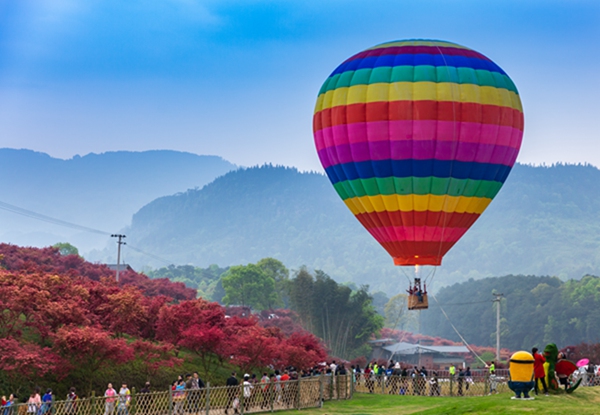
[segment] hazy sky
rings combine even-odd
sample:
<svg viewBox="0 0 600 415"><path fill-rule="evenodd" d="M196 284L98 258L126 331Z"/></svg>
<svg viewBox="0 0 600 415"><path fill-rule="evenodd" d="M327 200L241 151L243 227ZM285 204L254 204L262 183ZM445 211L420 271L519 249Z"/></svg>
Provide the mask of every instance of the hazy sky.
<svg viewBox="0 0 600 415"><path fill-rule="evenodd" d="M77 154L115 150L173 149L221 156L242 166L267 162L321 170L312 139L312 114L317 92L329 73L347 57L375 44L397 39L426 38L448 40L473 48L494 60L512 77L520 92L525 110L525 135L519 161L527 163L588 162L600 166L600 148L597 134L600 112L600 2L571 0L383 1L291 0L285 1L135 0L0 0L0 147L29 148L67 159Z"/></svg>

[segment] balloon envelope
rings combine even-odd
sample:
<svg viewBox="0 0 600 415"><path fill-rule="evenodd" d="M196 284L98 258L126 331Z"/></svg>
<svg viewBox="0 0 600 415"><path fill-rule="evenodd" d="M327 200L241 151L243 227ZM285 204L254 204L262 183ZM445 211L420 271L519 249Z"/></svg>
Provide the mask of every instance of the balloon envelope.
<svg viewBox="0 0 600 415"><path fill-rule="evenodd" d="M524 123L521 102L515 85L500 67L480 53L454 43L425 40L409 40L382 44L356 54L337 67L327 79L319 92L313 120L314 137L319 158L337 192L355 216L394 259L396 265L439 265L443 256L478 218L501 188L516 160L521 143Z"/></svg>

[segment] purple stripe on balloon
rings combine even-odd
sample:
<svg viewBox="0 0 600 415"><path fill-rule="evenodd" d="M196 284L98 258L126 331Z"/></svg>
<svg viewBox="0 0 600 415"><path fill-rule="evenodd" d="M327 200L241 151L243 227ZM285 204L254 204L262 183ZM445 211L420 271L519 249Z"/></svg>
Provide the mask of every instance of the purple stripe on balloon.
<svg viewBox="0 0 600 415"><path fill-rule="evenodd" d="M385 160L405 160L409 159L420 160L427 160L432 159L510 165L511 160L517 159L518 149L505 146L500 146L488 144L427 140L429 141L378 141L339 145L322 149L318 153L324 168L343 163Z"/></svg>
<svg viewBox="0 0 600 415"><path fill-rule="evenodd" d="M347 143L352 143L382 141L418 141L422 140L453 141L500 145L518 149L520 145L520 138L523 132L513 127L467 122L421 120L423 121L383 121L367 122L339 125L322 129L315 132L315 141L318 152L325 148Z"/></svg>

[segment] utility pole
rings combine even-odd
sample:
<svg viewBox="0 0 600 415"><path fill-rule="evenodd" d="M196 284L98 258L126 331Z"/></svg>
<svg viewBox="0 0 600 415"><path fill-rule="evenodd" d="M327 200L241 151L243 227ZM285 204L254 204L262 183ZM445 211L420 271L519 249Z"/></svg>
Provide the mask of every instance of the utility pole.
<svg viewBox="0 0 600 415"><path fill-rule="evenodd" d="M121 245L125 245L126 243L121 240L127 236L123 234L112 234L111 237L115 237L118 238L117 245L118 243L118 251L117 264L116 277L116 281L119 282L120 263L120 259Z"/></svg>
<svg viewBox="0 0 600 415"><path fill-rule="evenodd" d="M496 298L492 301L495 302L497 307L496 312L496 319L497 317L496 326L496 362L497 364L500 360L500 309L501 299L504 295L502 293L498 294L493 294Z"/></svg>

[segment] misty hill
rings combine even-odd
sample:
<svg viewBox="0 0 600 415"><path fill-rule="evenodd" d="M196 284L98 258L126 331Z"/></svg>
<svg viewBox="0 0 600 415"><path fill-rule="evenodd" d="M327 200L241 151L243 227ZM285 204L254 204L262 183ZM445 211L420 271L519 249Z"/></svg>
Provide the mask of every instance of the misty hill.
<svg viewBox="0 0 600 415"><path fill-rule="evenodd" d="M58 159L40 152L0 148L0 201L64 220L109 232L117 232L130 223L131 216L143 206L158 197L205 185L217 177L235 168L232 164L217 156L202 156L177 151L113 152L76 156L68 160ZM0 241L23 245L46 246L67 239L84 251L94 246L101 247L106 246L106 237L87 233L79 235L77 231L48 224L0 210Z"/></svg>
<svg viewBox="0 0 600 415"><path fill-rule="evenodd" d="M205 267L215 263L222 267L237 264L253 263L265 257L275 257L292 269L304 265L323 270L337 280L371 284L372 289L381 289L392 295L405 289L407 282L403 271L412 276L412 269L394 267L388 255L368 234L342 203L325 176L314 173L300 173L294 169L265 166L230 172L201 189L160 198L147 205L134 215L131 228L128 232L130 242L140 248L179 264L188 264ZM516 165L502 190L481 218L446 256L435 276L436 287L475 278L512 274L556 275L562 278L580 278L585 274L600 274L600 170L590 165L558 165L550 167L536 167ZM140 265L164 266L129 252L129 262Z"/></svg>
<svg viewBox="0 0 600 415"><path fill-rule="evenodd" d="M534 346L542 348L549 343L556 343L560 348L584 342L597 343L600 339L600 298L598 294L600 287L600 277L587 276L580 280L571 280L564 282L556 277L520 276L508 276L474 280L442 288L436 297L453 323L468 342L483 346L495 346L496 314L496 305L491 302L493 292L505 294L501 304L501 346L514 350L529 350ZM430 309L421 314L421 327L424 333L436 335L458 341L460 340L441 312L436 302L430 300Z"/></svg>

